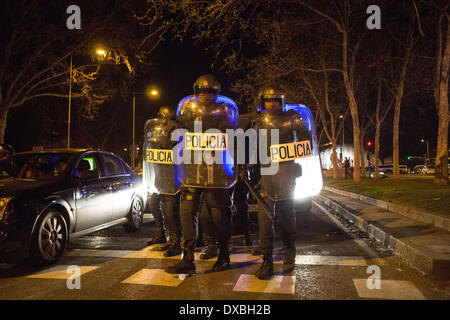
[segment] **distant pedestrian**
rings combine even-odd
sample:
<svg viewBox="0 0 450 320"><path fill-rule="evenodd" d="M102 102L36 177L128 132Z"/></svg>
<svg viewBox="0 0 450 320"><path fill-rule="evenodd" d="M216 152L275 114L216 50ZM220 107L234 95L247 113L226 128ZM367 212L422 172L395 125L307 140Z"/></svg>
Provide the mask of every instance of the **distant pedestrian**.
<svg viewBox="0 0 450 320"><path fill-rule="evenodd" d="M345 178L350 177L349 171L350 167L350 162L349 158L345 157L344 165L345 173Z"/></svg>

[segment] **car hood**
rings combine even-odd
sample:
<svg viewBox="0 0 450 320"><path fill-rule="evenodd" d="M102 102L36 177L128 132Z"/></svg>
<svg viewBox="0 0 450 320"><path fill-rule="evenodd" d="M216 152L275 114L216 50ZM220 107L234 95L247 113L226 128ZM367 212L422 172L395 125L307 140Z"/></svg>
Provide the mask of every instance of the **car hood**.
<svg viewBox="0 0 450 320"><path fill-rule="evenodd" d="M42 181L19 179L0 179L0 196L11 196L15 197L20 196L25 196L29 194L37 195L39 193L46 193L50 192L59 184L58 181L52 180L40 180Z"/></svg>

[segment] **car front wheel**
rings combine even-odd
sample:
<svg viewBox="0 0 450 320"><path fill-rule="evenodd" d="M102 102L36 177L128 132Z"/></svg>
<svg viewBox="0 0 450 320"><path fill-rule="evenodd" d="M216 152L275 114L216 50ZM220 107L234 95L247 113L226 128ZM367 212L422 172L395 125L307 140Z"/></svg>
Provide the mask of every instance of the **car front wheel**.
<svg viewBox="0 0 450 320"><path fill-rule="evenodd" d="M41 216L38 220L35 228L31 237L30 250L30 260L33 264L42 265L48 265L57 261L62 255L67 244L68 232L66 221L60 212L56 210L51 210Z"/></svg>
<svg viewBox="0 0 450 320"><path fill-rule="evenodd" d="M126 231L129 232L135 232L139 230L143 222L143 214L144 214L142 201L138 198L137 197L133 199L133 200L130 211L127 218L128 218L128 223L123 226Z"/></svg>

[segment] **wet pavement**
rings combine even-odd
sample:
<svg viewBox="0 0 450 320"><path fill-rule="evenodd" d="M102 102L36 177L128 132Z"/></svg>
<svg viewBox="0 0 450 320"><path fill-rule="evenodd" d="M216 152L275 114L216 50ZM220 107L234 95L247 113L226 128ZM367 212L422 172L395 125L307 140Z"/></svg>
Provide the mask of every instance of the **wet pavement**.
<svg viewBox="0 0 450 320"><path fill-rule="evenodd" d="M72 241L64 255L57 264L41 269L24 264L12 265L0 265L0 299L187 299L211 300L216 299L278 299L285 300L308 299L450 299L450 283L434 281L409 268L389 251L376 247L357 230L351 230L329 215L316 203L309 214L304 217L304 228L298 229L296 266L282 265L281 242L278 238L275 247L275 275L270 281L259 280L253 276L261 262L261 258L249 255L251 247L245 246L243 236L233 236L232 269L221 272L210 272L215 260L199 261L200 247L196 255L197 274L189 277L164 273L164 267L177 261L180 257L164 258L161 252L155 251L146 244L153 234L154 224L148 217L141 231L130 234L125 232L122 227L115 227ZM79 281L80 288L68 289L76 283L70 270L75 270L81 274ZM376 275L378 268L380 272L380 288L369 289L378 283L367 278Z"/></svg>

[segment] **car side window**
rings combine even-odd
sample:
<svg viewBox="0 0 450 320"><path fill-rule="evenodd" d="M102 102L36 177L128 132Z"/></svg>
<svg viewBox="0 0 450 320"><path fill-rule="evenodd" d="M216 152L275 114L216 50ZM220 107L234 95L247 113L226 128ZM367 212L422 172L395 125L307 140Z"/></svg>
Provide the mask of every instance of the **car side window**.
<svg viewBox="0 0 450 320"><path fill-rule="evenodd" d="M105 175L107 176L111 176L122 175L126 173L124 169L120 160L112 156L103 154L99 156L102 158L105 170Z"/></svg>
<svg viewBox="0 0 450 320"><path fill-rule="evenodd" d="M75 175L79 177L79 178L96 177L98 178L99 174L99 170L97 158L92 155L87 155L80 159L80 160L75 171Z"/></svg>

